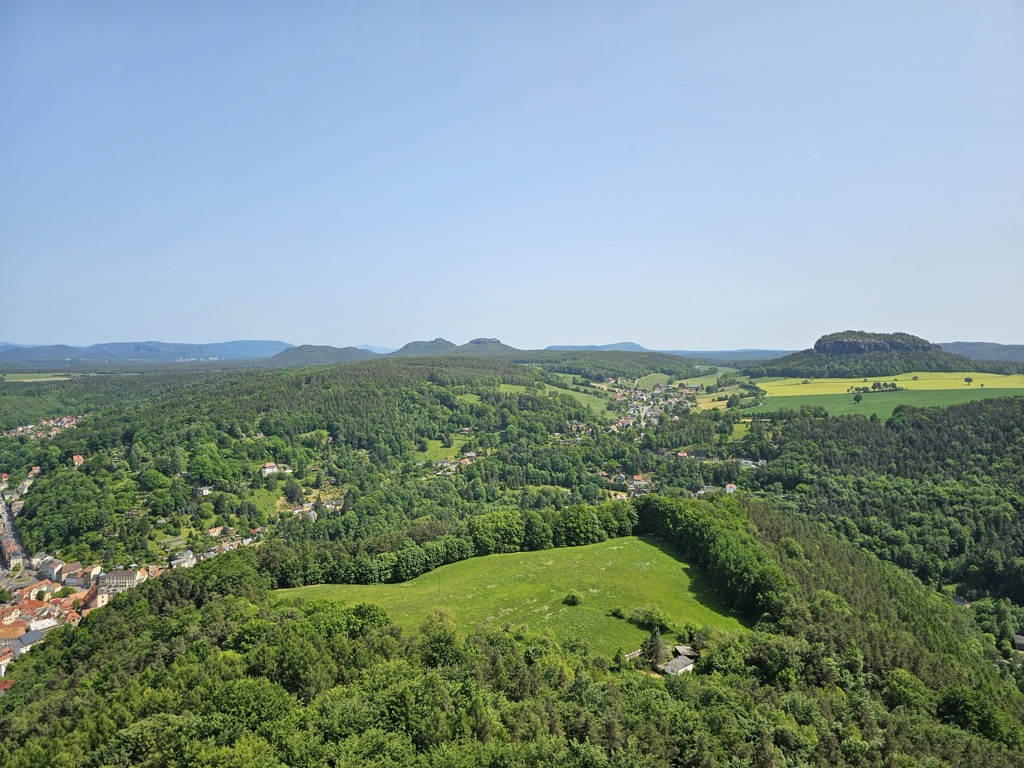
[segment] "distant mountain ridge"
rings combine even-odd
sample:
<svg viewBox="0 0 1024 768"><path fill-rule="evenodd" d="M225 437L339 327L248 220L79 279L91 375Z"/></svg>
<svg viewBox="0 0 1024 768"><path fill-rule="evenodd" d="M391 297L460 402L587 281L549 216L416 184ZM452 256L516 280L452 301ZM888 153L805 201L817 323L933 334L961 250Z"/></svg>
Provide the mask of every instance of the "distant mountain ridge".
<svg viewBox="0 0 1024 768"><path fill-rule="evenodd" d="M79 347L70 345L33 345L0 341L0 365L30 364L37 367L53 364L64 368L109 363L163 363L228 361L274 367L322 365L372 359L383 356L426 356L445 355L501 358L519 362L551 361L559 354L604 353L671 356L716 365L745 366L751 370L798 371L802 372L772 375L825 375L820 371L855 368L862 371L866 359L854 364L853 356L873 355L875 369L885 373L904 366L897 357L923 355L921 370L984 370L976 363L1024 363L1024 344L1000 344L988 342L952 342L936 344L906 333L883 334L849 331L822 336L809 351L755 349L713 350L652 350L632 341L595 345L551 345L541 350L519 350L494 338L480 337L460 345L443 338L411 341L397 350L365 344L357 346L296 345L276 340L244 340L202 344L157 342L111 342Z"/></svg>
<svg viewBox="0 0 1024 768"><path fill-rule="evenodd" d="M940 347L945 351L969 357L978 360L1024 362L1024 344L1002 344L990 342L961 342L938 343Z"/></svg>
<svg viewBox="0 0 1024 768"><path fill-rule="evenodd" d="M652 350L634 342L618 342L613 344L579 346L569 345L554 345L544 348L549 351L617 351L650 352L672 355L689 359L718 363L762 361L785 356L794 352L793 350L744 349L728 350Z"/></svg>
<svg viewBox="0 0 1024 768"><path fill-rule="evenodd" d="M68 345L47 345L27 347L10 346L0 351L0 362L35 362L58 361L107 362L164 362L218 360L238 360L268 358L294 345L274 340L240 340L207 344L171 343L154 341L101 343L83 347L76 347Z"/></svg>
<svg viewBox="0 0 1024 768"><path fill-rule="evenodd" d="M645 352L652 351L634 342L619 342L615 343L598 345L553 345L545 347L545 350L554 351L624 351Z"/></svg>

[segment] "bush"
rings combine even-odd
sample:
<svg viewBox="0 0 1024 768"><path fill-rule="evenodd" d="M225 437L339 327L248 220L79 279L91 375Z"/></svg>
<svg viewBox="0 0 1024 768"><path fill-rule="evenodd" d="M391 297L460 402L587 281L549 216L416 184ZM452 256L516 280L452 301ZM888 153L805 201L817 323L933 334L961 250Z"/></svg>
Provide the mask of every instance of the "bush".
<svg viewBox="0 0 1024 768"><path fill-rule="evenodd" d="M645 608L637 608L632 611L630 615L630 620L642 628L652 630L656 628L668 631L672 630L672 624L671 619L655 606L650 606Z"/></svg>
<svg viewBox="0 0 1024 768"><path fill-rule="evenodd" d="M569 592L563 600L563 604L570 606L575 606L579 605L582 601L582 596L574 590Z"/></svg>

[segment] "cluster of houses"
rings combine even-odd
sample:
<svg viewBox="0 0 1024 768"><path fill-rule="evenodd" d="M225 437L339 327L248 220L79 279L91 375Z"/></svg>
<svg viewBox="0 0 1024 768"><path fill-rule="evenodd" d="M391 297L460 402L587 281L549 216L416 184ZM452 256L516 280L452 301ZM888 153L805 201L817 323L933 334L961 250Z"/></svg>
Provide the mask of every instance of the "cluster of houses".
<svg viewBox="0 0 1024 768"><path fill-rule="evenodd" d="M679 419L678 411L687 410L695 403L696 390L687 388L677 389L664 385L656 386L651 392L636 388L633 384L625 385L621 382L610 380L616 387L611 399L624 414L616 418L611 427L611 431L620 431L639 423L642 427L646 424L656 425L660 419L671 414L674 421Z"/></svg>
<svg viewBox="0 0 1024 768"><path fill-rule="evenodd" d="M47 633L64 624L76 626L90 611L104 606L117 595L158 576L166 570L166 566L152 565L105 571L98 565L84 566L79 562L66 563L42 552L23 563L27 569L31 567L38 579L13 591L10 603L0 606L0 678L4 675L8 665L44 639ZM171 561L170 568L191 568L199 562L252 543L254 539L231 536L197 556L187 549ZM225 529L209 529L208 534L213 537L221 536ZM4 689L0 685L0 696Z"/></svg>
<svg viewBox="0 0 1024 768"><path fill-rule="evenodd" d="M53 419L44 419L36 424L21 426L6 431L2 434L11 437L26 437L32 439L55 436L65 429L75 428L83 417L79 416L66 416Z"/></svg>
<svg viewBox="0 0 1024 768"><path fill-rule="evenodd" d="M467 467L475 461L477 457L476 452L471 451L466 453L460 458L453 458L440 460L436 462L437 471L434 474L438 476L453 476L460 467Z"/></svg>
<svg viewBox="0 0 1024 768"><path fill-rule="evenodd" d="M159 574L161 569L155 566L103 572L99 565L84 566L80 563L66 563L47 555L37 555L28 562L39 578L15 590L11 596L11 601L0 608L0 678L5 673L8 665L43 640L50 631L65 624L76 626L93 609L106 605L112 597Z"/></svg>
<svg viewBox="0 0 1024 768"><path fill-rule="evenodd" d="M274 462L264 462L261 467L261 476L265 478L273 474L292 474L293 470L290 466L283 464L278 464Z"/></svg>
<svg viewBox="0 0 1024 768"><path fill-rule="evenodd" d="M12 499L17 499L21 496L25 495L41 472L40 466L33 466L27 475L26 479L19 484L11 496ZM9 476L5 474L3 476L3 489L0 490L6 490Z"/></svg>
<svg viewBox="0 0 1024 768"><path fill-rule="evenodd" d="M653 487L652 481L649 476L647 477L641 474L636 474L628 476L620 471L615 474L610 476L605 471L600 471L599 475L604 478L606 482L613 484L626 486L629 496L639 496L650 492ZM625 498L628 494L622 493L612 494L617 498Z"/></svg>

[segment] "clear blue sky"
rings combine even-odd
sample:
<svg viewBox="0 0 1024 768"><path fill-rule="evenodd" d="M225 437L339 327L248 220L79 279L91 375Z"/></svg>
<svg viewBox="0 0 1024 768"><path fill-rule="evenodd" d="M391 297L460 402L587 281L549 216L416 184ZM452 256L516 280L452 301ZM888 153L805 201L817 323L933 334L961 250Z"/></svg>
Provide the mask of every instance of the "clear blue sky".
<svg viewBox="0 0 1024 768"><path fill-rule="evenodd" d="M399 345L414 338L495 336L517 347L632 340L653 348L807 347L821 334L842 329L903 330L933 339L1024 342L1024 5L1017 1L937 2L431 2L10 2L0 3L0 341L83 344L119 340L209 341L272 337L296 343Z"/></svg>

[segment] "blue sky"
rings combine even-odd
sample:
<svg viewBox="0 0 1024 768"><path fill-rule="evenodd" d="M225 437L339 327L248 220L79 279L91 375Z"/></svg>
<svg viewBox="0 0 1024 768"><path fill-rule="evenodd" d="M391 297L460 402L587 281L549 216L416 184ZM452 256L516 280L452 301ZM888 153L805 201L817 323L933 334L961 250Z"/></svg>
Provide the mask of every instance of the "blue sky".
<svg viewBox="0 0 1024 768"><path fill-rule="evenodd" d="M400 345L414 338L495 336L517 347L633 340L653 348L807 347L822 333L849 328L908 331L931 339L1024 342L1020 312L1024 259L1024 6L1017 2L584 3L547 1L503 3L6 2L0 5L0 341L83 344L119 340L208 341L271 337L297 343Z"/></svg>

